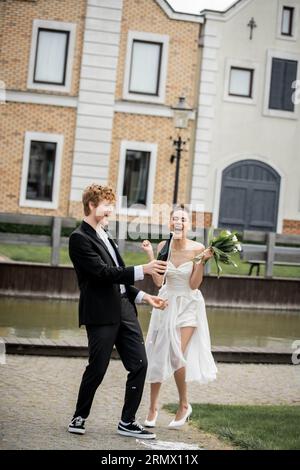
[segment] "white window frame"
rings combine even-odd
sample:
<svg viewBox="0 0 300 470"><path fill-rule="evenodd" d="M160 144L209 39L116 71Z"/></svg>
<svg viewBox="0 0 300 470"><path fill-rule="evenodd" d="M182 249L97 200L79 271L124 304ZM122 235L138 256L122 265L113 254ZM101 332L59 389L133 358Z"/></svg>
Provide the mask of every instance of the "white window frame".
<svg viewBox="0 0 300 470"><path fill-rule="evenodd" d="M123 99L135 101L155 103L164 103L165 101L167 73L169 42L169 36L151 33L136 31L129 31L127 39L127 49L126 54L124 75L123 90ZM152 96L147 94L137 93L139 94L129 92L129 85L131 65L132 49L134 40L137 40L147 42L155 42L162 43L162 50L159 83L159 92L158 96Z"/></svg>
<svg viewBox="0 0 300 470"><path fill-rule="evenodd" d="M279 110L269 109L269 102L271 82L272 64L272 59L274 58L290 60L293 60L298 62L297 76L296 80L300 80L300 52L299 54L281 51L282 50L277 50L269 49L267 52L266 70L265 79L265 92L263 108L263 115L270 117L273 117L298 120L300 115L299 112L300 105L295 104L294 112Z"/></svg>
<svg viewBox="0 0 300 470"><path fill-rule="evenodd" d="M72 23L61 22L41 20L33 20L32 34L31 45L27 86L30 89L50 91L56 91L68 93L71 89L72 77L72 71L73 65L75 44L76 28L76 24ZM69 36L68 55L66 63L66 67L65 84L63 85L56 84L36 83L34 81L34 74L36 55L38 35L39 28L69 32Z"/></svg>
<svg viewBox="0 0 300 470"><path fill-rule="evenodd" d="M256 62L234 59L227 59L225 65L224 95L223 97L224 101L232 102L242 104L246 104L255 105L257 101L257 88L259 68L259 64ZM235 67L243 69L253 69L252 92L252 97L235 96L229 94L229 90L231 70L232 67Z"/></svg>
<svg viewBox="0 0 300 470"><path fill-rule="evenodd" d="M299 17L300 7L299 2L298 2L294 0L278 0L278 4L277 25L277 38L278 38L282 40L292 41L296 42L298 35L298 29ZM283 7L289 7L294 8L294 13L292 29L292 35L290 36L282 34L282 19Z"/></svg>
<svg viewBox="0 0 300 470"><path fill-rule="evenodd" d="M153 143L136 141L132 141L122 140L120 147L120 152L119 171L117 189L118 200L117 205L117 212L120 214L124 214L136 216L150 216L152 212L153 198L155 186L155 180L157 156L157 144ZM133 150L150 152L150 162L148 179L147 200L146 209L138 208L130 208L122 207L122 199L124 176L125 172L126 154L126 150Z"/></svg>
<svg viewBox="0 0 300 470"><path fill-rule="evenodd" d="M19 206L49 209L57 209L59 202L59 191L63 148L64 136L61 134L54 134L35 132L27 131L25 134L24 149L23 158L22 175ZM43 201L27 199L26 197L27 185L27 180L30 157L31 140L32 141L53 142L57 144L56 146L55 165L53 181L53 193L52 201Z"/></svg>

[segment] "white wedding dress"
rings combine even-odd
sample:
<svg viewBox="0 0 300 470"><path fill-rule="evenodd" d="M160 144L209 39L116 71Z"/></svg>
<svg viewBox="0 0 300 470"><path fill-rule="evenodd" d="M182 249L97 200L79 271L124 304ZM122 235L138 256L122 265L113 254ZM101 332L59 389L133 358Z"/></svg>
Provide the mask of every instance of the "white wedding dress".
<svg viewBox="0 0 300 470"><path fill-rule="evenodd" d="M168 299L168 306L163 310L153 308L145 345L148 359L148 367L146 381L151 383L164 382L178 369L182 367L186 367L186 382L195 381L202 383L207 383L216 379L217 369L211 351L211 344L204 299L200 290L192 290L189 285L189 279L192 273L193 261L188 261L176 267L169 260L164 284L160 289L158 295L164 299ZM192 326L196 327L184 354L181 352L180 330L182 326Z"/></svg>

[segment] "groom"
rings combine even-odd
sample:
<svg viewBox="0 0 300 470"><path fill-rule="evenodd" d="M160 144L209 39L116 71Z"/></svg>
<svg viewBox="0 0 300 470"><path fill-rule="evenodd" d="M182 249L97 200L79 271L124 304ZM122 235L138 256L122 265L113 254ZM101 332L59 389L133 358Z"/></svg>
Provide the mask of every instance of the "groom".
<svg viewBox="0 0 300 470"><path fill-rule="evenodd" d="M79 227L72 232L69 241L69 254L75 269L80 290L79 311L79 326L85 325L88 338L89 361L82 378L75 413L68 427L70 433L85 434L85 421L89 415L94 395L106 372L114 344L117 349L123 364L129 373L127 378L124 405L117 432L125 436L154 439L156 435L144 429L134 418L141 400L147 367L147 361L142 333L137 318L135 303L145 302L154 307L164 309L165 305L164 300L140 291L133 286L134 282L143 279L145 274L163 274L166 269L166 262L155 260L145 265L126 267L116 245L105 230L116 198L111 188L93 184L84 190L82 200L85 217Z"/></svg>

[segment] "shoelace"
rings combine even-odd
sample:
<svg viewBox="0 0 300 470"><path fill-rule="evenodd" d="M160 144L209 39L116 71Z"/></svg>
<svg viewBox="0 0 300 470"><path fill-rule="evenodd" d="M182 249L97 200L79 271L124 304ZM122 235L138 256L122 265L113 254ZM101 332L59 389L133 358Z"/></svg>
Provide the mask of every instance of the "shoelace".
<svg viewBox="0 0 300 470"><path fill-rule="evenodd" d="M140 424L138 420L137 420L132 423L132 424L138 428L139 430L144 431L144 427Z"/></svg>
<svg viewBox="0 0 300 470"><path fill-rule="evenodd" d="M137 427L140 431L144 431L144 429L140 422L139 421L140 418L137 419L131 423L132 425Z"/></svg>
<svg viewBox="0 0 300 470"><path fill-rule="evenodd" d="M84 424L84 420L85 421L82 417L78 416L80 417L76 417L74 420L74 424L77 425L82 426L80 425Z"/></svg>

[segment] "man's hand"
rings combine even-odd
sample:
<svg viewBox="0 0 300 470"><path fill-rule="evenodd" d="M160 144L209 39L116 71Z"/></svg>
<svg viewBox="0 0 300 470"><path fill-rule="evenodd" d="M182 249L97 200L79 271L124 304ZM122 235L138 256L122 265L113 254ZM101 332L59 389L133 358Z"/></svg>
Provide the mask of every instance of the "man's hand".
<svg viewBox="0 0 300 470"><path fill-rule="evenodd" d="M163 275L165 272L167 268L167 262L159 260L153 260L147 264L143 265L143 268L144 274L150 274L150 275L154 274L158 274Z"/></svg>
<svg viewBox="0 0 300 470"><path fill-rule="evenodd" d="M143 297L143 301L147 302L150 305L155 308L163 310L166 308L167 304L167 300L165 300L157 296L152 295L148 294L145 294Z"/></svg>

